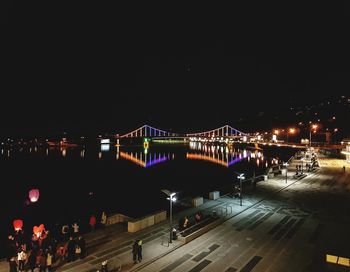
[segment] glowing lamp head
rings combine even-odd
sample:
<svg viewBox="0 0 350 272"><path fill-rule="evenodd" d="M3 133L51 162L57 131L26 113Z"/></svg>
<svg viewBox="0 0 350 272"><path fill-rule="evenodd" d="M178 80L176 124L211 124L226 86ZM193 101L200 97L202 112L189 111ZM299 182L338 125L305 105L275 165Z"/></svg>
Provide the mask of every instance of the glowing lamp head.
<svg viewBox="0 0 350 272"><path fill-rule="evenodd" d="M19 219L17 219L13 221L13 226L16 232L17 231L22 230L23 226L23 221Z"/></svg>
<svg viewBox="0 0 350 272"><path fill-rule="evenodd" d="M39 198L39 196L40 194L38 189L33 189L29 191L29 198L32 203L37 202Z"/></svg>

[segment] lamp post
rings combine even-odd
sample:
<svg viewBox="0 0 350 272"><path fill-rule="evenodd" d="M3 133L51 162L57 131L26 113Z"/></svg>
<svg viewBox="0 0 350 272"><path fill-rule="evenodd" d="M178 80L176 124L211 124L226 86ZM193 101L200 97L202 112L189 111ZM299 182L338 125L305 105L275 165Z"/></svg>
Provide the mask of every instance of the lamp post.
<svg viewBox="0 0 350 272"><path fill-rule="evenodd" d="M169 217L170 221L170 236L169 243L172 243L172 235L173 231L172 224L172 202L175 202L176 200L175 196L176 194L175 192L171 192L168 190L164 189L160 191L164 192L167 196L170 196L166 199L169 200L170 204L170 213Z"/></svg>
<svg viewBox="0 0 350 272"><path fill-rule="evenodd" d="M287 181L288 173L287 175L289 163L287 162L282 164L284 165L283 166L287 167L285 168L286 170L286 183L287 185Z"/></svg>
<svg viewBox="0 0 350 272"><path fill-rule="evenodd" d="M314 124L312 125L311 125L309 137L309 141L310 147L310 149L312 145L311 144L311 139L312 131L313 129L315 133L316 131L316 130L318 127L318 125Z"/></svg>
<svg viewBox="0 0 350 272"><path fill-rule="evenodd" d="M287 133L287 145L289 142L289 134L294 134L295 133L295 129L293 128L289 128L286 133Z"/></svg>
<svg viewBox="0 0 350 272"><path fill-rule="evenodd" d="M245 179L244 174L239 174L237 178L240 180L240 206L242 206L242 193L243 191L242 188L243 190L242 185L242 181Z"/></svg>

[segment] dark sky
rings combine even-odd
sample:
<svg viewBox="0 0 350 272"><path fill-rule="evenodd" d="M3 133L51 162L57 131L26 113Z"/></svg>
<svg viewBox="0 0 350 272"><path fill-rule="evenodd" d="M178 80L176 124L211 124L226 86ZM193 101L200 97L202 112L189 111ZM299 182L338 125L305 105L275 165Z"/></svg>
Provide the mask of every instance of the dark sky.
<svg viewBox="0 0 350 272"><path fill-rule="evenodd" d="M60 130L99 131L122 131L147 123L176 131L207 129L228 123L239 128L236 124L242 118L250 121L238 126L250 129L268 124L271 120L264 120L264 124L249 118L263 111L283 116L292 104L302 104L350 94L349 43L349 7L341 2L335 6L317 4L312 6L300 5L281 6L263 4L242 6L131 6L83 5L63 4L65 6L22 4L7 2L3 22L1 61L2 66L0 124L2 133Z"/></svg>

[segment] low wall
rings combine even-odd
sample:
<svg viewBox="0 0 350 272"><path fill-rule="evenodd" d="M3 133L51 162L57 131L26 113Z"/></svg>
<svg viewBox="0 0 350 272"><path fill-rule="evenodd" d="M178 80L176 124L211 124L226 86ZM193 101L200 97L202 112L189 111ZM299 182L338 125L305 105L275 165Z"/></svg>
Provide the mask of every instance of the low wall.
<svg viewBox="0 0 350 272"><path fill-rule="evenodd" d="M166 211L159 211L159 212L139 218L130 220L128 222L128 232L129 232L133 233L141 230L151 226L160 222L166 220Z"/></svg>
<svg viewBox="0 0 350 272"><path fill-rule="evenodd" d="M197 207L203 204L204 203L203 198L204 197L196 197L192 199L192 205L193 207Z"/></svg>
<svg viewBox="0 0 350 272"><path fill-rule="evenodd" d="M210 192L209 195L209 199L214 200L218 199L219 197L220 199L220 192L218 191L212 191L214 192Z"/></svg>
<svg viewBox="0 0 350 272"><path fill-rule="evenodd" d="M107 219L106 226L107 226L123 222L126 222L130 220L131 218L122 214L118 213L119 214L113 214L107 217Z"/></svg>

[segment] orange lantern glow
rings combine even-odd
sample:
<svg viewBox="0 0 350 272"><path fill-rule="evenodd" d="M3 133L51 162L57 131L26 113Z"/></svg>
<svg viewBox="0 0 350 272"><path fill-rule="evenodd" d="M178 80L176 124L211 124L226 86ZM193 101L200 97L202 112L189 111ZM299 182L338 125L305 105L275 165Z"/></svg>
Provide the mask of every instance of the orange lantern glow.
<svg viewBox="0 0 350 272"><path fill-rule="evenodd" d="M13 221L13 226L16 232L17 231L18 231L22 229L23 225L23 221L19 219L17 219Z"/></svg>
<svg viewBox="0 0 350 272"><path fill-rule="evenodd" d="M38 237L40 237L41 233L46 230L45 229L45 228L44 224L41 224L41 226L40 224L38 228L38 226L34 226L33 229L33 233Z"/></svg>
<svg viewBox="0 0 350 272"><path fill-rule="evenodd" d="M34 203L34 202L38 201L39 197L40 194L38 189L33 189L29 191L29 197L30 201Z"/></svg>

